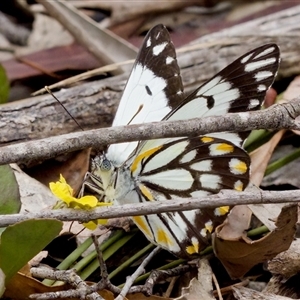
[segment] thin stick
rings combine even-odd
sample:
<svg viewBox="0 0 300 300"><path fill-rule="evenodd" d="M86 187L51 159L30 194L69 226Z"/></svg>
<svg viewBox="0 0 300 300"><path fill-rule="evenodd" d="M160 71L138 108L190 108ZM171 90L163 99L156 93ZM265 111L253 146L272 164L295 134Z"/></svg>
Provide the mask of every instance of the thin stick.
<svg viewBox="0 0 300 300"><path fill-rule="evenodd" d="M219 300L223 300L222 294L220 288L218 281L214 273L212 273L212 279L215 285L219 299Z"/></svg>
<svg viewBox="0 0 300 300"><path fill-rule="evenodd" d="M45 218L56 219L64 221L72 221L76 220L82 222L87 222L91 220L114 218L122 216L136 216L163 213L164 212L174 212L197 209L210 208L214 208L222 206L231 206L245 204L260 204L283 203L287 203L292 202L296 204L300 201L300 190L278 191L268 191L252 190L249 192L239 192L231 190L223 190L217 194L216 194L199 199L195 198L179 199L164 201L157 201L153 202L118 205L106 207L99 207L94 209L88 210L62 209L58 210L46 210L38 212L19 214L1 215L0 222L0 227L5 227L22 221L39 218Z"/></svg>
<svg viewBox="0 0 300 300"><path fill-rule="evenodd" d="M143 261L137 269L131 276L127 277L126 282L121 292L115 300L123 300L127 294L137 277L141 275L141 274L145 272L145 268L146 266L150 261L161 249L160 247L156 247Z"/></svg>

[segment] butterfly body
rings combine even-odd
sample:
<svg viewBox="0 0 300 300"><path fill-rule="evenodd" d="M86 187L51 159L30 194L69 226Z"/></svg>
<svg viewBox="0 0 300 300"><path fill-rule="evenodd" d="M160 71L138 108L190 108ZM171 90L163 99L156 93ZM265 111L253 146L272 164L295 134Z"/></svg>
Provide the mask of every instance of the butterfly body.
<svg viewBox="0 0 300 300"><path fill-rule="evenodd" d="M250 169L250 157L241 147L248 133L220 132L197 137L165 138L146 141L122 143L109 146L106 153L94 159L91 171L83 186L96 193L101 201L119 204L165 201L176 198L200 198L224 189L233 189L241 192L249 183ZM258 109L264 100L265 93L273 82L279 63L279 50L276 44L265 45L247 53L228 66L206 83L185 98L174 47L164 26L159 25L150 30L139 53L118 108L113 126L169 120L186 120L192 118L225 114L229 112L240 112ZM221 207L215 209L195 210L134 217L132 219L150 241L181 257L189 257L198 254L209 242L214 228L223 221L230 207Z"/></svg>

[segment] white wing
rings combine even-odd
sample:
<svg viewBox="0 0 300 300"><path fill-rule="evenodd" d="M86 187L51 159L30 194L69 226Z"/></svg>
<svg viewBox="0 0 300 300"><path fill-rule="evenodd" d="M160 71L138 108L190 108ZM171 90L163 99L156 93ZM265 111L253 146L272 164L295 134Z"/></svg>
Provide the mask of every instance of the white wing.
<svg viewBox="0 0 300 300"><path fill-rule="evenodd" d="M162 25L156 25L146 36L136 60L126 86L117 111L113 124L115 126L161 121L169 112L180 104L184 97L183 92L183 88L179 68L177 64L175 49L170 39L167 29ZM123 163L138 145L138 141L129 143L113 144L108 149L106 157L117 166Z"/></svg>

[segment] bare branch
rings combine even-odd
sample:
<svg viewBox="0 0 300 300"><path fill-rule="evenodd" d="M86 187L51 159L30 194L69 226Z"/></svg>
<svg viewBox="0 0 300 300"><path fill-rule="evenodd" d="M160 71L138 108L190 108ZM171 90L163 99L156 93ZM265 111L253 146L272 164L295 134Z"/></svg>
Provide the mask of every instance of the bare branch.
<svg viewBox="0 0 300 300"><path fill-rule="evenodd" d="M215 132L232 131L236 132L247 131L255 129L300 129L299 123L295 119L300 113L300 98L296 98L288 103L275 105L265 110L254 112L247 112L208 117L204 118L176 121L165 121L157 123L148 123L124 126L105 128L83 132L78 132L49 138L5 146L1 148L0 159L0 164L5 164L14 162L19 163L29 163L38 160L48 159L67 152L74 151L90 147L98 148L103 145L130 141L183 136L195 136Z"/></svg>
<svg viewBox="0 0 300 300"><path fill-rule="evenodd" d="M40 278L45 278L62 281L71 285L74 289L52 292L47 292L41 293L31 294L31 299L44 300L61 298L59 299L68 298L74 298L100 300L105 300L97 292L98 288L96 284L90 286L84 281L76 274L75 270L54 270L42 266L38 268L31 268L31 272L33 276Z"/></svg>
<svg viewBox="0 0 300 300"><path fill-rule="evenodd" d="M300 190L278 191L262 191L258 189L252 188L251 191L239 192L231 190L222 190L220 193L198 199L192 198L163 201L157 201L154 203L139 203L122 205L118 205L106 207L101 207L91 210L81 210L69 209L51 210L34 213L1 215L0 222L0 227L4 227L10 225L26 220L40 218L50 218L65 221L73 221L86 222L97 219L106 219L118 217L145 215L152 214L156 214L164 212L172 212L196 209L211 208L215 208L221 206L231 206L245 204L259 204L282 203L300 202Z"/></svg>

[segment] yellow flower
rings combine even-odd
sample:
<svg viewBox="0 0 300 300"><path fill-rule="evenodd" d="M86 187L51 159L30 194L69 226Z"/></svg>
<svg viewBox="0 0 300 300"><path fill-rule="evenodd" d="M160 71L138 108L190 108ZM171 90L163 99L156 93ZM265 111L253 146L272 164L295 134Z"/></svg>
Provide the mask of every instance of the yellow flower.
<svg viewBox="0 0 300 300"><path fill-rule="evenodd" d="M68 185L64 177L60 174L60 180L56 182L50 182L49 186L53 194L57 197L62 201L64 205L60 202L61 203L56 204L54 208L60 208L65 205L70 208L78 209L82 209L86 210L94 208L98 206L107 206L112 204L108 203L99 202L95 196L84 196L80 198L73 197L73 190L70 185ZM94 230L98 224L106 224L108 220L104 219L97 220L93 220L83 224L87 229Z"/></svg>

